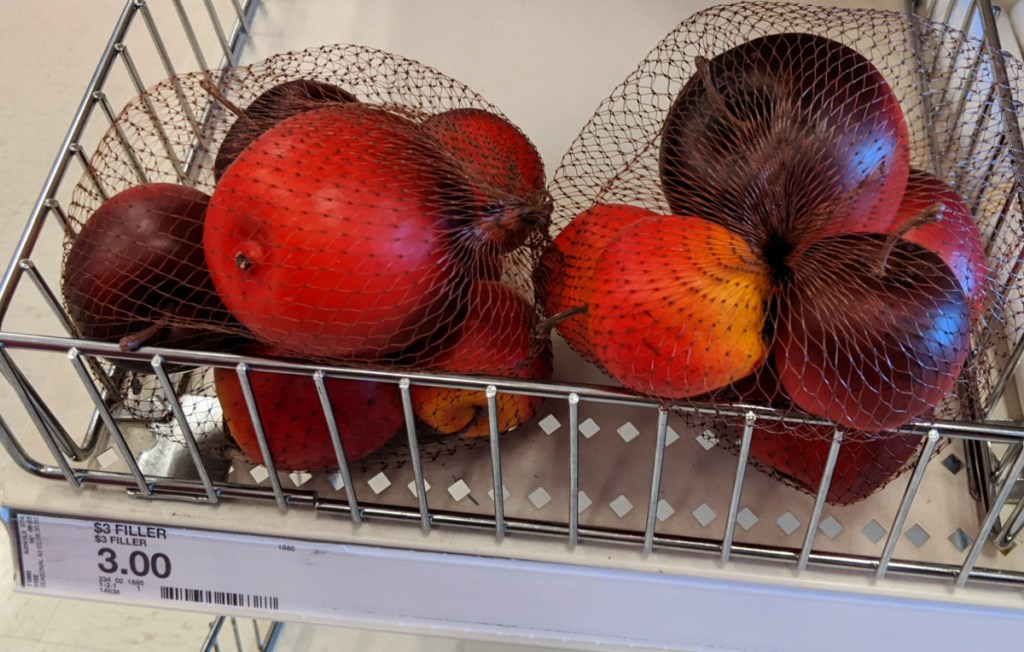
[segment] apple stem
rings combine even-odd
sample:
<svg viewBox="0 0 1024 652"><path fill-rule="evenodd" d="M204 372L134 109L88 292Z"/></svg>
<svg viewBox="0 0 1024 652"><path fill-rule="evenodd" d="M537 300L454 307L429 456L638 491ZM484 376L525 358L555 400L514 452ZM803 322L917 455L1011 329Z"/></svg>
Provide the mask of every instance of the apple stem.
<svg viewBox="0 0 1024 652"><path fill-rule="evenodd" d="M253 263L243 252L237 252L235 258L235 263L236 267L240 270L245 271L253 267Z"/></svg>
<svg viewBox="0 0 1024 652"><path fill-rule="evenodd" d="M208 79L203 79L199 82L200 86L225 108L242 120L251 125L255 124L251 117L247 115L245 111L239 107L230 100L217 88Z"/></svg>
<svg viewBox="0 0 1024 652"><path fill-rule="evenodd" d="M850 209L858 197L862 196L863 191L873 185L880 183L886 173L887 166L884 161L862 179L852 188L837 196L823 202L815 208L810 222L818 235L826 228L832 216L842 210ZM820 237L809 237L804 239L805 244L798 246L789 257L790 266L801 259L809 246L817 241ZM888 255L888 250L879 266L880 273L884 275L885 265Z"/></svg>
<svg viewBox="0 0 1024 652"><path fill-rule="evenodd" d="M537 338L544 339L549 338L552 330L556 325L576 315L586 313L588 309L587 305L583 305L567 309L551 316L543 320L536 325L534 331Z"/></svg>
<svg viewBox="0 0 1024 652"><path fill-rule="evenodd" d="M707 59L698 55L695 59L696 72L706 87L708 98L711 103L719 112L728 117L733 124L738 127L745 128L750 126L750 122L739 117L730 108L724 97L715 84L712 78L710 68Z"/></svg>
<svg viewBox="0 0 1024 652"><path fill-rule="evenodd" d="M132 352L137 350L142 346L151 340L168 325L168 318L164 316L155 321L150 325L140 330L125 336L118 341L120 351Z"/></svg>
<svg viewBox="0 0 1024 652"><path fill-rule="evenodd" d="M889 257L897 242L914 229L927 224L938 223L944 216L944 207L942 203L935 203L922 210L913 217L900 224L888 237L883 248L878 265L877 276L884 276L887 271L887 265Z"/></svg>

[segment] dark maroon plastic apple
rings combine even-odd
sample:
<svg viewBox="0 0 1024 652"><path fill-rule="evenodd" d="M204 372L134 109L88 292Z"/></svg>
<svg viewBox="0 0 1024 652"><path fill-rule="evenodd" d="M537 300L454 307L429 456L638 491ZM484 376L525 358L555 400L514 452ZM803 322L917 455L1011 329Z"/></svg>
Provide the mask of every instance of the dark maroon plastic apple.
<svg viewBox="0 0 1024 652"><path fill-rule="evenodd" d="M107 342L118 342L125 351L148 345L186 349L225 350L241 340L242 327L232 318L215 292L207 269L202 245L203 219L210 197L194 188L166 183L147 183L122 191L104 202L90 217L73 242L66 256L62 284L63 295L68 312L81 337ZM153 371L147 363L116 361L119 366L138 371Z"/></svg>
<svg viewBox="0 0 1024 652"><path fill-rule="evenodd" d="M906 468L919 448L921 438L893 432L870 433L844 428L844 435L826 497L828 504L846 505L858 502L880 490ZM835 426L803 423L786 420L775 421L765 418L756 421L750 448L750 456L757 466L806 493L815 494L819 487L833 437ZM757 372L733 384L722 396L740 402L772 407L788 412L793 410L792 402L779 386L773 362L770 357ZM721 441L738 440L743 428L734 422L722 422L729 436Z"/></svg>
<svg viewBox="0 0 1024 652"><path fill-rule="evenodd" d="M214 176L217 181L225 170L245 148L268 129L286 118L327 103L357 101L354 95L332 84L320 81L299 79L278 84L256 97L243 112L228 131L221 143L214 164Z"/></svg>
<svg viewBox="0 0 1024 652"><path fill-rule="evenodd" d="M813 34L789 33L761 37L742 44L708 60L697 59L697 69L667 111L660 148L659 171L664 194L674 214L699 216L721 223L742 235L775 266L784 266L788 254L829 235L854 232L886 232L906 187L909 162L909 135L898 99L877 68L854 49Z"/></svg>
<svg viewBox="0 0 1024 652"><path fill-rule="evenodd" d="M974 315L979 315L983 312L989 284L989 274L982 237L969 209L955 190L944 181L924 171L911 169L905 195L894 220L892 231L904 232L903 238L927 248L940 256L954 272L966 294Z"/></svg>
<svg viewBox="0 0 1024 652"><path fill-rule="evenodd" d="M953 389L969 350L970 304L956 276L939 255L915 243L879 234L853 234L829 237L808 248L793 267L780 292L773 355L782 388L800 409L851 428L872 432L895 429L932 408Z"/></svg>

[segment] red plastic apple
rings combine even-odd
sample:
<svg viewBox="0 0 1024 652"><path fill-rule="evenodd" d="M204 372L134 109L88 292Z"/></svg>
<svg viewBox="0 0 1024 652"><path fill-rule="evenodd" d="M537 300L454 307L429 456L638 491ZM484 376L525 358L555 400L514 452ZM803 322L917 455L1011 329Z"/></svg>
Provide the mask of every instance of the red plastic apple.
<svg viewBox="0 0 1024 652"><path fill-rule="evenodd" d="M221 141L214 164L214 177L218 181L227 168L257 137L282 120L307 110L322 107L325 103L344 102L356 102L355 96L335 85L314 80L298 79L275 85L255 98L241 113Z"/></svg>
<svg viewBox="0 0 1024 652"><path fill-rule="evenodd" d="M481 281L473 285L469 294L469 310L452 342L428 362L430 367L445 372L529 379L548 379L552 373L552 353L549 340L538 341L534 335L535 313L532 305L521 293L509 286L493 281ZM466 437L486 436L490 433L486 397L483 391L463 390L416 385L412 389L412 400L416 416L433 430L443 434L460 434ZM505 393L497 395L498 424L499 432L511 430L533 416L543 401L540 397Z"/></svg>
<svg viewBox="0 0 1024 652"><path fill-rule="evenodd" d="M378 359L409 348L448 324L461 305L470 277L465 271L466 263L454 244L465 222L470 190L433 139L424 135L416 123L380 108L354 102L300 113L279 123L254 141L225 172L214 193L205 221L204 246L213 282L230 311L258 337L285 352L306 357Z"/></svg>
<svg viewBox="0 0 1024 652"><path fill-rule="evenodd" d="M844 428L843 438L825 501L833 505L848 505L861 501L884 487L909 465L919 447L921 438L891 432L870 433ZM760 418L755 424L750 447L750 457L759 466L803 491L814 495L818 491L836 427L795 422L791 420L772 421ZM793 410L792 402L779 387L770 357L757 373L734 384L735 397L742 402L774 407L784 411ZM742 430L733 424L727 428L735 440Z"/></svg>
<svg viewBox="0 0 1024 652"><path fill-rule="evenodd" d="M337 469L337 459L324 413L313 379L302 375L256 371L248 374L272 460L279 471ZM357 460L378 450L401 430L404 424L404 415L400 393L396 385L388 383L329 378L325 382L347 461ZM248 459L260 465L264 461L239 380L234 370L217 367L214 371L215 386L230 435ZM262 349L253 352L262 355L275 355L272 349Z"/></svg>
<svg viewBox="0 0 1024 652"><path fill-rule="evenodd" d="M461 167L474 190L474 213L472 243L487 248L498 255L510 252L525 243L530 234L546 228L552 209L550 197L545 188L546 181L543 162L534 145L523 132L505 118L489 111L475 108L457 108L430 116L421 123L423 130L437 141Z"/></svg>

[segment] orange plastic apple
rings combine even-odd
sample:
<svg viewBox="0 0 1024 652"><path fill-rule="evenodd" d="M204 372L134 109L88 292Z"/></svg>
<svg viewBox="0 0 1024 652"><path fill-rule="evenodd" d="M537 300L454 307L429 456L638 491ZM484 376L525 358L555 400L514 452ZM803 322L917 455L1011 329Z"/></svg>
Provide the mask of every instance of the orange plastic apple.
<svg viewBox="0 0 1024 652"><path fill-rule="evenodd" d="M495 281L481 281L471 286L469 309L454 342L438 353L428 364L436 370L462 374L475 374L530 379L546 379L552 375L552 352L548 341L537 342L533 333L535 319L534 308L521 293L511 287ZM415 415L428 427L441 434L460 434L466 437L486 436L490 433L486 394L482 391L415 385L411 393ZM499 433L511 430L533 416L544 399L534 396L500 393L496 396Z"/></svg>
<svg viewBox="0 0 1024 652"><path fill-rule="evenodd" d="M764 334L771 283L770 272L763 260L754 255L746 241L723 226L696 217L682 216L660 216L643 219L621 230L597 261L589 303L589 318L594 356L609 374L625 386L643 394L672 399L692 397L717 389L752 373L768 354Z"/></svg>
<svg viewBox="0 0 1024 652"><path fill-rule="evenodd" d="M617 204L598 204L580 213L561 231L543 255L539 267L538 283L545 312L549 317L576 308L581 308L589 305L591 281L598 258L620 230L642 218L656 216L654 212L640 207ZM555 327L571 347L587 355L590 351L589 317L585 312L573 315L557 323Z"/></svg>

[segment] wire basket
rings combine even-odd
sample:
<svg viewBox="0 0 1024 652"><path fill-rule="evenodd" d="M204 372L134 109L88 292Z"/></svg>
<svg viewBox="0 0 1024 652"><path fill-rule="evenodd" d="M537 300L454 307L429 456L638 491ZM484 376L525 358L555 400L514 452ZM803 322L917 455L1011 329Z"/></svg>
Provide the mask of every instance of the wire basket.
<svg viewBox="0 0 1024 652"><path fill-rule="evenodd" d="M698 13L675 28L602 104L565 155L548 188L554 199L554 227L506 259L501 278L531 295L546 236L556 236L574 216L598 203L619 202L667 213L671 209L660 190L657 141L671 104L695 71L694 56L713 57L744 40L782 31L810 32L844 43L869 57L897 95L910 133L909 163L943 178L965 199L983 236L990 271L985 313L971 330L971 358L953 391L933 413L895 429L893 460L869 490L879 494L843 514L872 515L876 526L895 508L888 539L872 538L879 548L863 554L817 538L827 505L843 452L859 442L825 419L719 394L669 402L594 379L593 365L566 348L555 349L557 382L339 362L326 357L300 359L161 347L125 351L110 343L68 336L4 334L4 347L68 354L97 410L84 441L70 436L45 399L6 351L1 349L4 376L21 398L54 459L53 465L37 463L5 424L3 439L19 464L47 477L64 478L74 487L93 482L123 486L142 496L172 496L204 501L272 499L282 508L308 507L361 519L402 519L430 527L493 528L498 535L540 533L570 541L626 543L648 551L680 550L867 570L1020 584L1024 570L986 553L983 567L975 567L1012 491L1013 482L1002 481L969 545L956 547L963 560L895 554L916 495L938 465L929 463L944 442L975 438L999 444L1020 442L1019 428L990 420L1020 357L1018 141L1005 106L1018 100L1020 63L942 24L889 12L840 10L771 3L738 3ZM66 232L74 235L103 198L143 181L172 181L212 191L215 153L233 120L200 82L206 81L237 104L246 104L274 84L310 75L329 82L342 75L348 90L418 119L455 106L501 111L459 83L423 66L368 48L335 46L278 57L253 67L180 75L146 91L115 117L72 194ZM337 473L278 472L271 454L260 463L223 455L223 413L211 388L211 368L235 374L244 388L259 373L272 372L301 377L315 403L323 400L329 380L356 379L393 385L402 399L405 431L385 449L355 465L336 450ZM760 494L768 504L785 486L744 471L771 427L815 442L807 477L787 479L814 496L786 513L806 527L805 539L744 540L745 500ZM445 439L439 449L410 415L413 389L422 386L472 391L487 399L485 413L494 414L499 396L535 397L544 407L507 437L491 422L484 437L474 442ZM704 529L671 524L670 495L682 500L706 482L723 502L687 509ZM735 452L705 463L670 445L683 438L704 449L725 448ZM614 422L621 444L590 444L598 423ZM155 439L174 443L174 465L150 459ZM904 493L879 490L899 472L913 468ZM1000 469L1005 479L1019 477L1024 457L1008 455ZM147 373L123 372L103 360L129 361L149 367ZM15 260L14 285L32 272ZM465 487L488 495L467 505ZM74 326L51 290L50 297L70 328ZM428 479L452 485L431 494ZM114 462L100 458L108 448L117 454ZM587 507L603 504L612 508L600 513ZM260 411L246 401L256 423Z"/></svg>
<svg viewBox="0 0 1024 652"><path fill-rule="evenodd" d="M551 187L556 206L555 233L565 232L564 261L553 267L551 312L557 312L593 278L590 313L566 321L563 332L573 348L637 391L666 398L737 401L809 411L850 430L830 500L853 501L882 486L909 462L919 442L885 433L912 418L975 421L991 413L1013 369L1022 318L1018 273L1021 233L1008 212L1017 199L1019 152L1005 135L1018 127L1000 108L1002 101L1019 102L1020 63L945 25L893 12L857 11L756 2L721 6L698 14L672 31L600 105L562 160ZM849 234L894 231L879 222L894 212L888 183L908 168L914 171L904 197L942 178L964 202L956 219L946 206L947 242L966 242L972 214L978 230L962 257L975 260L969 285L975 314L924 343L916 338L931 326L916 318L901 335L901 308L912 304L941 322L953 316L944 291L925 279L928 263L907 250L904 271L888 268L890 289L916 287L933 297L903 296L868 316L876 298L857 274L879 278L871 269L870 236L835 237L838 228ZM753 459L809 491L816 492L834 428L796 424L768 430L752 452ZM738 247L745 239L753 246L741 257L696 252ZM682 345L686 371L665 361ZM594 242L611 242L592 271ZM651 214L701 217L652 222ZM947 336L959 339L956 352L937 343ZM651 361L634 355L646 345L655 353ZM930 384L949 365L942 388ZM924 190L925 203L939 202L939 194ZM884 179L868 178L888 165ZM895 214L920 211L916 205Z"/></svg>

